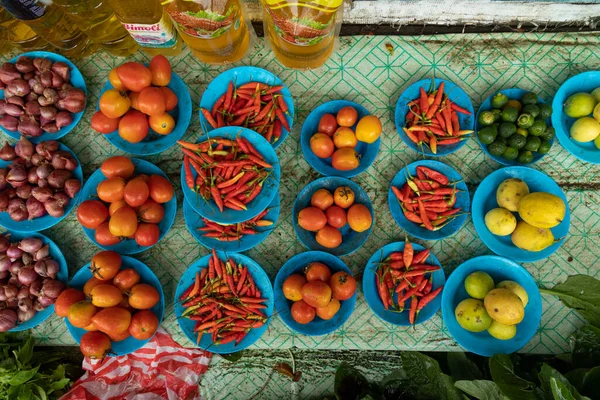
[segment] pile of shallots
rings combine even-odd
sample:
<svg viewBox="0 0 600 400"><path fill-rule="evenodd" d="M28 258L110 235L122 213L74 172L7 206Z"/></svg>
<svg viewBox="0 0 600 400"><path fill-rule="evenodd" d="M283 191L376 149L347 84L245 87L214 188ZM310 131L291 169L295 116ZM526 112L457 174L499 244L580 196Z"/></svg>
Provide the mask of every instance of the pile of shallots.
<svg viewBox="0 0 600 400"><path fill-rule="evenodd" d="M17 222L41 217L47 214L53 217L61 217L64 213L64 209L80 190L81 186L80 180L74 177L72 172L78 167L78 163L70 152L59 150L59 142L55 141L41 142L34 146L29 140L22 136L14 148L7 143L0 149L0 159L13 162L5 168L0 168L0 212L8 212L11 219Z"/></svg>
<svg viewBox="0 0 600 400"><path fill-rule="evenodd" d="M5 99L0 101L0 126L10 131L18 131L22 136L38 137L44 132L55 133L73 122L73 113L84 111L86 100L85 92L70 85L70 67L64 62L53 63L50 59L20 57L15 64L5 62L0 69L0 89L4 89Z"/></svg>
<svg viewBox="0 0 600 400"><path fill-rule="evenodd" d="M5 332L13 328L19 323L27 321L34 317L36 313L53 304L65 287L64 283L56 279L59 271L59 263L49 256L49 245L44 245L40 238L27 238L11 244L8 237L0 234L0 332Z"/></svg>

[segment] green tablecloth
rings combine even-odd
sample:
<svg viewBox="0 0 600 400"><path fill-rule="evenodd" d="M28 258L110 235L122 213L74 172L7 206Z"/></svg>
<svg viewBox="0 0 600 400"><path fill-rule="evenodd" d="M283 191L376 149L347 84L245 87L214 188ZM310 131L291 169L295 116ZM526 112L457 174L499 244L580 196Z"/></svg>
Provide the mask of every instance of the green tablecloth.
<svg viewBox="0 0 600 400"><path fill-rule="evenodd" d="M477 109L482 100L500 88L517 87L534 90L549 101L564 80L582 71L600 68L600 60L597 51L600 41L597 34L532 33L531 34L444 35L423 37L356 36L341 38L340 48L321 69L309 71L299 71L283 68L261 41L249 57L237 65L253 65L268 69L279 76L290 88L297 110L293 132L277 150L282 168L280 189L281 215L276 228L265 241L247 254L258 262L273 279L287 258L305 250L295 236L291 221L291 209L297 193L319 175L305 162L299 143L300 128L308 113L317 105L334 98L357 101L382 119L384 128L380 152L373 166L354 180L366 190L375 207L375 226L369 240L355 254L342 258L355 273L361 273L369 257L381 246L404 238L404 233L392 219L387 203L387 192L390 180L404 165L419 158L398 136L393 121L393 110L400 93L413 82L434 76L454 81L468 93ZM572 274L582 273L600 277L598 229L600 211L598 190L600 179L598 166L584 163L569 154L557 142L545 158L533 166L554 178L566 193L572 215L569 236L560 250L546 260L523 265L540 285L550 286ZM254 348L283 349L292 347L312 349L370 349L459 350L442 322L441 313L415 329L398 327L383 322L371 312L359 291L356 309L348 322L333 334L320 337L308 337L291 332L278 318L274 318L268 330ZM173 311L172 299L179 278L192 262L208 252L187 231L181 211L182 195L178 190L178 212L174 226L161 243L150 250L136 256L153 270L163 284L167 305L163 326L183 345L192 345L179 330ZM75 62L85 76L89 93L87 110L79 126L62 140L79 156L86 177L96 170L104 158L120 153L89 126L89 120L95 109L99 93L111 68L123 61L101 53ZM522 351L540 353L557 353L566 350L568 336L583 321L576 313L565 308L555 298L543 296L542 326ZM457 234L441 241L426 243L443 264L447 274L460 263L472 257L491 253L478 237L470 220ZM71 276L99 249L88 241L73 214L45 233L61 247L68 262ZM441 159L461 172L471 188L500 166L484 154L475 140L470 140L461 150ZM171 60L173 69L188 85L194 103L198 104L206 85L217 75L232 66L217 67L201 64L187 50ZM73 345L73 341L61 319L53 317L32 332L46 344ZM174 148L148 159L165 171L175 183L179 184L180 151ZM196 112L185 138L194 141L201 133ZM385 48L388 43L394 48L393 55ZM144 62L147 58L140 53L135 58Z"/></svg>

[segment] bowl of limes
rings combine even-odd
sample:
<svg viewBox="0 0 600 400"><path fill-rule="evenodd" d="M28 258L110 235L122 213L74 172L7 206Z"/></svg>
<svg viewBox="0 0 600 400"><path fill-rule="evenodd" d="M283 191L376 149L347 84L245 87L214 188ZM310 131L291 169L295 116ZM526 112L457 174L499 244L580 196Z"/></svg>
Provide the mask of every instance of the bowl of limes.
<svg viewBox="0 0 600 400"><path fill-rule="evenodd" d="M551 124L552 107L544 102L536 93L516 88L502 90L486 99L478 110L475 127L477 134L477 139L483 150L493 159L502 165L524 165L536 162L548 153L554 142L555 131Z"/></svg>

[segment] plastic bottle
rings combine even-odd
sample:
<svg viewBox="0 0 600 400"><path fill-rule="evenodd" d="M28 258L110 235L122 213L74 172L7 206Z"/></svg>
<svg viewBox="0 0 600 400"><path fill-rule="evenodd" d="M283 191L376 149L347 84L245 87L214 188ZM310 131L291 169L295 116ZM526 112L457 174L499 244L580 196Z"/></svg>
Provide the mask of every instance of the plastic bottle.
<svg viewBox="0 0 600 400"><path fill-rule="evenodd" d="M32 30L52 44L63 54L68 57L82 57L93 53L98 46L93 42L70 21L66 17L60 8L49 1L41 2L33 0L0 0L0 4L17 19L28 25Z"/></svg>
<svg viewBox="0 0 600 400"><path fill-rule="evenodd" d="M138 43L143 51L150 55L160 54L173 56L181 53L182 42L175 28L171 18L161 4L159 0L108 0L109 4L114 10L117 17L121 22L125 28Z"/></svg>
<svg viewBox="0 0 600 400"><path fill-rule="evenodd" d="M139 48L138 44L128 33L114 14L114 10L109 6L106 0L53 0L75 24L89 37L110 53L116 56L125 57L136 52Z"/></svg>
<svg viewBox="0 0 600 400"><path fill-rule="evenodd" d="M265 33L268 37L274 52L278 60L287 67L303 69L310 68L316 68L324 64L331 54L333 50L339 25L340 26L343 0L260 0L263 6Z"/></svg>
<svg viewBox="0 0 600 400"><path fill-rule="evenodd" d="M11 46L9 41L8 38L8 32L6 28L4 26L0 25L0 56L2 56L6 54L10 51L12 46Z"/></svg>
<svg viewBox="0 0 600 400"><path fill-rule="evenodd" d="M250 37L248 27L243 18L241 6L239 0L166 0L163 4L175 23L180 35L196 57L206 63L214 63L218 64L237 61L243 57L249 47Z"/></svg>
<svg viewBox="0 0 600 400"><path fill-rule="evenodd" d="M17 49L24 52L39 50L52 50L52 46L45 40L38 35L27 25L20 21L13 18L9 12L0 7L0 27L3 27L8 35L7 39L10 44Z"/></svg>

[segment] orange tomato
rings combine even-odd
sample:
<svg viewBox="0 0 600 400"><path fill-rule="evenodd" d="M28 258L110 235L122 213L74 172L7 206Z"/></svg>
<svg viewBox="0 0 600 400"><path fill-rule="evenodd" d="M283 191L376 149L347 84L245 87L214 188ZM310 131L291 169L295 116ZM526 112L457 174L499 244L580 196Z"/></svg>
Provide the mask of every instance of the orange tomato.
<svg viewBox="0 0 600 400"><path fill-rule="evenodd" d="M90 331L98 331L98 328L94 325L93 321L91 324L83 328L85 330L89 332Z"/></svg>
<svg viewBox="0 0 600 400"><path fill-rule="evenodd" d="M111 203L108 209L108 213L110 217L111 216L120 208L128 205L126 201L123 199L120 200L112 203Z"/></svg>
<svg viewBox="0 0 600 400"><path fill-rule="evenodd" d="M148 186L144 180L139 178L136 178L129 181L125 186L123 194L123 198L128 205L132 207L138 207L145 203L149 196L149 190Z"/></svg>
<svg viewBox="0 0 600 400"><path fill-rule="evenodd" d="M349 208L353 203L354 205L355 196L354 192L350 188L346 186L336 188L334 192L334 203L338 206L344 209Z"/></svg>
<svg viewBox="0 0 600 400"><path fill-rule="evenodd" d="M124 87L119 77L117 72L117 68L113 68L110 72L108 77L109 81L113 87L113 88L118 90L122 90L125 88Z"/></svg>
<svg viewBox="0 0 600 400"><path fill-rule="evenodd" d="M336 130L333 136L334 145L338 148L354 148L358 142L354 132L351 128L345 127L341 127Z"/></svg>
<svg viewBox="0 0 600 400"><path fill-rule="evenodd" d="M129 95L130 103L130 107L136 110L140 110L139 103L139 92L130 92Z"/></svg>
<svg viewBox="0 0 600 400"><path fill-rule="evenodd" d="M69 310L70 306L78 302L85 300L85 294L81 291L74 288L67 288L61 292L56 300L55 304L55 313L60 317L67 317Z"/></svg>
<svg viewBox="0 0 600 400"><path fill-rule="evenodd" d="M331 137L334 133L338 127L337 120L336 122L336 117L331 114L326 113L322 116L319 122L318 128L318 132L324 133Z"/></svg>
<svg viewBox="0 0 600 400"><path fill-rule="evenodd" d="M139 274L136 270L129 268L119 271L113 279L113 284L122 291L126 291L131 289L134 286L139 283L140 279L141 279Z"/></svg>
<svg viewBox="0 0 600 400"><path fill-rule="evenodd" d="M93 256L90 265L90 269L93 276L101 280L106 280L113 279L121 267L122 261L121 256L117 253L113 251L101 251ZM85 287L84 292L85 294Z"/></svg>
<svg viewBox="0 0 600 400"><path fill-rule="evenodd" d="M356 109L350 106L346 106L338 111L336 118L338 125L344 127L349 127L353 126L356 122L358 118L358 114Z"/></svg>
<svg viewBox="0 0 600 400"><path fill-rule="evenodd" d="M117 74L124 87L128 90L138 92L151 85L152 81L152 74L149 69L140 63L136 62L126 62L117 68Z"/></svg>
<svg viewBox="0 0 600 400"><path fill-rule="evenodd" d="M104 308L117 306L121 302L123 297L121 291L117 287L110 284L100 284L93 288L91 292L92 304L98 307Z"/></svg>
<svg viewBox="0 0 600 400"><path fill-rule="evenodd" d="M328 225L326 225L318 231L315 237L316 241L321 245L327 248L335 248L339 246L342 242L342 236L339 230Z"/></svg>
<svg viewBox="0 0 600 400"><path fill-rule="evenodd" d="M70 305L67 317L70 323L74 326L78 328L83 328L91 324L93 316L97 313L98 309L90 302L86 301L81 301Z"/></svg>
<svg viewBox="0 0 600 400"><path fill-rule="evenodd" d="M81 337L80 344L80 350L83 355L91 359L95 359L100 360L104 358L110 351L112 344L111 339L105 334L101 332L87 332Z"/></svg>
<svg viewBox="0 0 600 400"><path fill-rule="evenodd" d="M165 97L165 104L166 106L164 110L168 112L172 110L176 107L178 103L178 99L176 95L170 88L166 87L160 87Z"/></svg>
<svg viewBox="0 0 600 400"><path fill-rule="evenodd" d="M95 200L88 200L83 202L78 206L77 211L77 218L81 225L89 229L95 229L109 217L109 213L105 205L101 201Z"/></svg>
<svg viewBox="0 0 600 400"><path fill-rule="evenodd" d="M316 281L316 280L328 283L331 276L331 272L328 267L324 264L320 262L311 262L305 269L305 274L307 281Z"/></svg>
<svg viewBox="0 0 600 400"><path fill-rule="evenodd" d="M134 209L128 206L120 207L110 218L109 223L109 230L112 235L119 237L129 237L135 234L137 229L138 225L137 215Z"/></svg>
<svg viewBox="0 0 600 400"><path fill-rule="evenodd" d="M108 335L112 341L113 342L119 342L124 340L131 336L128 330L126 330L122 332L112 333Z"/></svg>
<svg viewBox="0 0 600 400"><path fill-rule="evenodd" d="M166 135L170 134L173 130L175 126L175 121L171 115L166 112L162 114L157 116L153 115L149 117L149 124L151 129L155 132L161 135Z"/></svg>
<svg viewBox="0 0 600 400"><path fill-rule="evenodd" d="M148 199L145 203L140 206L137 211L140 221L148 223L152 223L157 224L161 222L164 217L164 209L162 205L158 203L151 199Z"/></svg>
<svg viewBox="0 0 600 400"><path fill-rule="evenodd" d="M129 299L130 306L136 309L149 309L153 307L157 304L160 299L160 296L158 292L153 286L146 284L138 284L131 289L131 293Z"/></svg>
<svg viewBox="0 0 600 400"><path fill-rule="evenodd" d="M152 246L158 242L160 235L160 231L157 224L150 223L140 223L135 233L135 239L136 243L140 246Z"/></svg>
<svg viewBox="0 0 600 400"><path fill-rule="evenodd" d="M120 119L118 131L120 136L125 140L131 143L137 143L146 138L149 130L149 126L147 116L141 112L136 110L130 110Z"/></svg>
<svg viewBox="0 0 600 400"><path fill-rule="evenodd" d="M90 121L91 128L98 132L102 134L108 134L113 132L117 130L120 119L118 118L109 118L102 113L102 111L97 111L92 117Z"/></svg>
<svg viewBox="0 0 600 400"><path fill-rule="evenodd" d="M356 290L356 281L354 277L346 272L342 271L334 273L330 280L330 286L332 290L332 294L334 299L341 300L347 300L351 298L354 294Z"/></svg>
<svg viewBox="0 0 600 400"><path fill-rule="evenodd" d="M139 111L151 116L159 116L165 113L165 109L166 107L164 94L160 88L152 87L147 87L141 91L137 99L139 107Z"/></svg>
<svg viewBox="0 0 600 400"><path fill-rule="evenodd" d="M163 176L156 174L149 177L147 182L149 189L149 193L151 198L158 203L165 203L169 201L173 198L174 194L174 188L171 182Z"/></svg>
<svg viewBox="0 0 600 400"><path fill-rule="evenodd" d="M114 156L106 159L101 165L101 171L107 178L120 177L124 179L128 179L133 175L135 167L132 162L128 157L124 156Z"/></svg>
<svg viewBox="0 0 600 400"><path fill-rule="evenodd" d="M111 307L103 309L94 315L92 319L95 326L101 331L109 335L116 335L127 330L131 321L131 312L120 307Z"/></svg>
<svg viewBox="0 0 600 400"><path fill-rule="evenodd" d="M97 187L97 194L100 199L105 202L110 203L118 201L123 199L123 195L126 183L124 179L120 177L113 177L100 182Z"/></svg>
<svg viewBox="0 0 600 400"><path fill-rule="evenodd" d="M301 291L302 299L309 305L313 307L326 307L329 303L331 299L331 289L327 283L320 281L309 281L303 286Z"/></svg>
<svg viewBox="0 0 600 400"><path fill-rule="evenodd" d="M325 320L329 320L333 318L339 310L341 306L341 305L340 301L334 298L329 303L326 307L317 307L316 309L316 313L321 319Z"/></svg>
<svg viewBox="0 0 600 400"><path fill-rule="evenodd" d="M372 223L372 216L369 210L365 205L361 204L353 204L348 210L347 217L348 223L351 229L357 232L363 232L367 230L371 227Z"/></svg>
<svg viewBox="0 0 600 400"><path fill-rule="evenodd" d="M300 211L298 215L298 223L300 227L309 231L317 231L325 226L327 220L325 215L321 209L314 207L307 207Z"/></svg>
<svg viewBox="0 0 600 400"><path fill-rule="evenodd" d="M356 130L356 137L359 141L367 143L372 143L376 141L380 136L382 132L382 126L381 121L377 117L373 115L369 115L361 118L357 125Z"/></svg>
<svg viewBox="0 0 600 400"><path fill-rule="evenodd" d="M128 330L131 336L138 340L144 340L148 339L153 336L157 329L158 329L159 323L158 317L152 312L149 310L144 310L135 314L132 318L131 323Z"/></svg>
<svg viewBox="0 0 600 400"><path fill-rule="evenodd" d="M109 223L108 221L101 224L96 228L95 233L95 239L99 245L104 246L111 246L119 243L121 239L111 234L109 227Z"/></svg>
<svg viewBox="0 0 600 400"><path fill-rule="evenodd" d="M92 278L88 279L88 281L84 284L83 291L85 297L89 297L91 296L91 292L93 288L101 284L103 284L109 282L108 280L103 280L96 278L98 277L93 276Z"/></svg>
<svg viewBox="0 0 600 400"><path fill-rule="evenodd" d="M100 98L99 105L100 110L105 117L110 118L118 118L122 116L129 110L130 106L130 100L126 93L115 89L109 89L102 94Z"/></svg>
<svg viewBox="0 0 600 400"><path fill-rule="evenodd" d="M346 211L337 205L336 205L331 207L326 210L327 223L333 227L339 229L346 225L347 219Z"/></svg>
<svg viewBox="0 0 600 400"><path fill-rule="evenodd" d="M303 300L300 300L293 303L290 310L292 318L299 324L307 324L311 322L315 317L316 313L315 308L309 305Z"/></svg>
<svg viewBox="0 0 600 400"><path fill-rule="evenodd" d="M312 151L317 157L322 158L326 158L331 157L335 149L333 141L330 137L323 133L317 133L311 137L310 142L310 146Z"/></svg>
<svg viewBox="0 0 600 400"><path fill-rule="evenodd" d="M333 195L327 190L322 188L318 190L312 195L311 200L311 205L318 208L323 211L330 207L333 203Z"/></svg>
<svg viewBox="0 0 600 400"><path fill-rule="evenodd" d="M359 154L352 148L340 148L333 153L331 161L334 169L345 171L350 170L356 169L359 165Z"/></svg>
<svg viewBox="0 0 600 400"><path fill-rule="evenodd" d="M168 60L165 56L159 54L155 56L150 60L148 68L151 72L152 76L152 85L157 86L167 86L170 82L172 73L171 66Z"/></svg>
<svg viewBox="0 0 600 400"><path fill-rule="evenodd" d="M285 298L292 301L298 301L302 299L301 290L304 284L307 283L307 279L303 275L297 274L291 274L284 282L282 288L283 293Z"/></svg>

